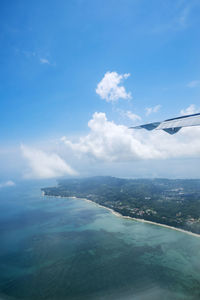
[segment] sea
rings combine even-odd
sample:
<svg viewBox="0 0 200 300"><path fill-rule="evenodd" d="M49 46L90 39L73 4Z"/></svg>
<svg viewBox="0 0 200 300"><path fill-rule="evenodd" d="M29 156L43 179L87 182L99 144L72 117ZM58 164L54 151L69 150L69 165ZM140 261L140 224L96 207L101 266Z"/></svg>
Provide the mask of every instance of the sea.
<svg viewBox="0 0 200 300"><path fill-rule="evenodd" d="M28 181L18 182L16 186L0 188L0 299L25 299L29 300L46 299L78 299L97 299L164 300L193 300L200 299L200 238L185 233L155 225L139 222L135 220L126 219L115 215L107 209L82 199L49 197L43 196L40 188L57 184L54 181Z"/></svg>

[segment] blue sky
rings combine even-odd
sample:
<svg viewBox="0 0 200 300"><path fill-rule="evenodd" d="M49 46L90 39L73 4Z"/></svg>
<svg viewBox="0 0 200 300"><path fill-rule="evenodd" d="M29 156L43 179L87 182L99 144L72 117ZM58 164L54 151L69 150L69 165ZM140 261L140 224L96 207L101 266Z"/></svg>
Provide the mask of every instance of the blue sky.
<svg viewBox="0 0 200 300"><path fill-rule="evenodd" d="M195 112L199 110L200 78L200 6L199 1L168 0L164 1L154 0L115 0L103 1L81 0L59 1L1 1L0 18L1 29L0 34L0 60L1 64L0 75L0 160L3 166L1 172L11 175L17 172L23 177L21 164L26 168L26 160L30 169L36 168L30 157L33 150L45 154L57 156L68 165L80 175L86 175L81 169L77 171L77 148L83 148L81 155L85 154L87 159L82 157L78 166L84 161L84 170L91 163L87 160L90 155L97 173L108 174L108 169L116 170L116 164L108 167L107 163L129 161L134 165L135 155L126 157L107 156L108 145L94 145L102 149L101 158L93 149L85 149L79 140L76 147L65 143L69 149L64 151L60 141L63 136L72 143L77 139L86 138L92 128L87 125L93 119L93 129L100 115L93 117L96 112L105 114L107 122L112 122L117 126L123 125L127 126L140 122L156 121L179 115L184 110ZM119 84L130 97L107 101L95 91L107 72L118 75L131 74L126 78L122 78ZM162 150L162 155L152 156L146 155L144 159L164 159L166 165L174 157L163 154L169 152L167 148ZM184 153L181 158L198 162L199 144L193 153ZM120 166L117 176L125 175L127 166ZM138 173L138 177L152 174L146 169ZM64 175L70 173L63 164L64 171L55 175ZM105 169L100 161L104 160L103 153L106 158ZM114 142L115 151L120 152ZM138 159L144 164L143 156ZM28 154L21 149L29 149ZM159 171L153 175L159 175L163 172ZM191 176L196 176L196 172L191 172ZM138 137L142 144L142 137ZM137 120L132 116L137 115ZM13 163L16 159L19 163ZM156 145L154 150L158 150ZM177 154L176 159L180 159ZM136 172L132 175L137 176Z"/></svg>

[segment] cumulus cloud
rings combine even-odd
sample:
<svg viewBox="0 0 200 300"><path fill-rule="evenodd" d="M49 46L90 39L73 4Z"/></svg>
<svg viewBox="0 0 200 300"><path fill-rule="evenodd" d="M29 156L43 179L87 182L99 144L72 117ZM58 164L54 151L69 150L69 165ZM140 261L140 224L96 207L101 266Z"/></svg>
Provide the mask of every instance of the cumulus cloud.
<svg viewBox="0 0 200 300"><path fill-rule="evenodd" d="M190 82L187 84L187 87L191 88L200 87L200 80L194 80Z"/></svg>
<svg viewBox="0 0 200 300"><path fill-rule="evenodd" d="M25 175L26 178L38 178L42 179L47 178L54 178L66 175L77 175L77 172L66 163L58 154L54 153L47 153L41 150L36 149L22 145L21 150L23 155L27 160L29 165L29 169L27 173Z"/></svg>
<svg viewBox="0 0 200 300"><path fill-rule="evenodd" d="M146 114L147 116L153 113L155 113L159 111L161 107L161 105L157 105L153 107L149 107L145 108L146 112Z"/></svg>
<svg viewBox="0 0 200 300"><path fill-rule="evenodd" d="M81 137L78 143L73 143L69 140L65 138L61 138L63 142L74 151L78 153L86 154L94 158L107 161L125 160L129 159L148 158L152 158L155 156L159 156L159 154L151 145L147 146L137 139L132 136L131 132L132 131L125 126L116 124L107 120L105 113L99 113L95 112L93 118L89 121L88 125L90 129L90 133L88 135Z"/></svg>
<svg viewBox="0 0 200 300"><path fill-rule="evenodd" d="M187 109L182 109L180 112L181 115L185 115L194 114L200 112L200 108L198 108L193 104L191 104L191 105L186 108Z"/></svg>
<svg viewBox="0 0 200 300"><path fill-rule="evenodd" d="M9 180L5 182L1 182L0 184L0 188L8 187L15 186L15 183L11 180Z"/></svg>
<svg viewBox="0 0 200 300"><path fill-rule="evenodd" d="M88 124L90 130L89 134L81 137L77 142L73 142L65 137L62 138L62 141L68 149L71 149L74 154L79 158L82 159L86 156L93 159L112 162L115 161L120 161L118 162L133 160L158 159L189 157L200 157L200 128L183 128L180 132L173 136L169 135L162 131L156 131L148 132L144 130L132 130L122 125L118 125L113 122L107 120L105 113L100 113L96 112Z"/></svg>
<svg viewBox="0 0 200 300"><path fill-rule="evenodd" d="M45 58L40 58L41 65L42 64L50 64L49 60L48 60Z"/></svg>
<svg viewBox="0 0 200 300"><path fill-rule="evenodd" d="M129 73L123 74L119 74L116 72L107 72L104 76L102 80L98 83L96 90L96 92L100 97L108 102L113 102L118 100L119 99L130 99L131 97L131 92L127 93L124 86L120 85L123 79L127 79L130 75Z"/></svg>

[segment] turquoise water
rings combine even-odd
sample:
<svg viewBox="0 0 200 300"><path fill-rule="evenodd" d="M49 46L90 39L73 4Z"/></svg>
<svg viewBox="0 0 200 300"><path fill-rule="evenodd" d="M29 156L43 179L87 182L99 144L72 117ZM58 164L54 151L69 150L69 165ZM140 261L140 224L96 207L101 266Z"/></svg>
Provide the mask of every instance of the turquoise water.
<svg viewBox="0 0 200 300"><path fill-rule="evenodd" d="M9 188L0 189L0 299L116 299L151 300L164 299L200 299L200 239L183 233L157 226L117 217L107 210L82 200L73 199L49 198L41 196L40 187L49 185L38 183L26 183Z"/></svg>

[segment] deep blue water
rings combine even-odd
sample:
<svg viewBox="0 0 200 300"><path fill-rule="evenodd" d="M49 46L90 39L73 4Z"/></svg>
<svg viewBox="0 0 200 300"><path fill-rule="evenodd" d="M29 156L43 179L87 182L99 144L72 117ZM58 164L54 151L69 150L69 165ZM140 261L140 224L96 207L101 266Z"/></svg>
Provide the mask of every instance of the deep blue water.
<svg viewBox="0 0 200 300"><path fill-rule="evenodd" d="M32 182L19 183L16 187L5 188L0 190L0 299L131 299L135 300L180 299L200 299L200 239L183 233L157 226L117 217L107 210L83 200L45 197L41 196L40 187L51 185L50 183Z"/></svg>

